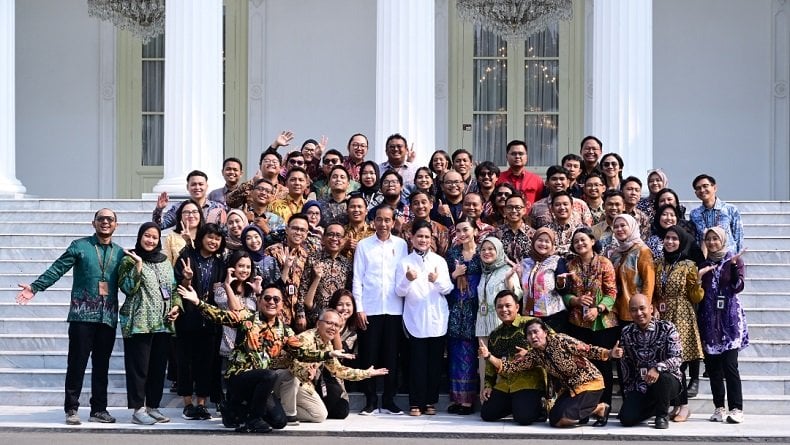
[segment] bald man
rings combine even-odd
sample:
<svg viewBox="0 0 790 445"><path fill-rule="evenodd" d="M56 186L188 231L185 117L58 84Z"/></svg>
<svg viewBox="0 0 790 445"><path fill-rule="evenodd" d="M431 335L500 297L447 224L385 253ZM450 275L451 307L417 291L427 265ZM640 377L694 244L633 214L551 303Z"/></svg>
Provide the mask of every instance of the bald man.
<svg viewBox="0 0 790 445"><path fill-rule="evenodd" d="M629 301L629 311L634 323L623 328L620 343L623 353L620 369L623 373L621 380L624 392L624 400L619 416L622 426L633 426L655 415L655 429L668 429L668 413L670 401L680 393L683 378L679 369L682 362L680 339L675 326L667 320L658 320L653 317L653 308L647 296L640 294L634 294Z"/></svg>

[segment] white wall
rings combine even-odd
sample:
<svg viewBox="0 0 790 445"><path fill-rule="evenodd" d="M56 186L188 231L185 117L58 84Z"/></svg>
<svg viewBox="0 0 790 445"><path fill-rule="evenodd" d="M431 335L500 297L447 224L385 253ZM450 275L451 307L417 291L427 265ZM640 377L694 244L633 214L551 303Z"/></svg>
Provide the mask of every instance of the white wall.
<svg viewBox="0 0 790 445"><path fill-rule="evenodd" d="M25 0L16 2L16 137L17 177L27 188L27 194L45 197L87 198L99 196L98 152L98 121L99 99L98 43L99 29L98 20L88 16L86 0Z"/></svg>
<svg viewBox="0 0 790 445"><path fill-rule="evenodd" d="M719 196L725 200L743 200L770 199L770 111L771 71L770 0L654 0L653 72L654 110L654 166L663 168L669 172L670 185L684 199L694 199L691 181L698 173L705 172L715 177L719 185Z"/></svg>
<svg viewBox="0 0 790 445"><path fill-rule="evenodd" d="M323 134L329 137L329 148L335 148L345 155L348 138L356 132L367 134L372 146L375 127L376 2L372 0L299 0L266 0L265 75L264 93L265 106L264 127L268 143L282 130L289 129L296 133L292 149L297 149L306 138L319 139ZM253 156L257 162L257 153Z"/></svg>

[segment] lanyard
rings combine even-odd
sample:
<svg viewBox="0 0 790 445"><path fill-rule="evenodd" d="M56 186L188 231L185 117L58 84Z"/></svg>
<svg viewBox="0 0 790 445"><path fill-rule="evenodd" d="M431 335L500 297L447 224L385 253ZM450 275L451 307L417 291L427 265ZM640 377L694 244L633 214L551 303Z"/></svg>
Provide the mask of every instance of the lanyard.
<svg viewBox="0 0 790 445"><path fill-rule="evenodd" d="M110 246L111 248L109 258L107 257L106 253L106 247L103 247L104 256L101 255L99 251L98 245L94 245L101 273L101 281L106 281L106 277L105 272L109 262L112 258L112 254L115 246Z"/></svg>

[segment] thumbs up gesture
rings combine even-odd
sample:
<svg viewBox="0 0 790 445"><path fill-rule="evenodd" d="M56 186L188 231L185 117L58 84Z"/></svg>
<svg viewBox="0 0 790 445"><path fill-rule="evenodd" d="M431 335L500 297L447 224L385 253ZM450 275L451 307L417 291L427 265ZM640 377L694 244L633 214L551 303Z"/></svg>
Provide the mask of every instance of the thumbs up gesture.
<svg viewBox="0 0 790 445"><path fill-rule="evenodd" d="M610 358L619 359L623 357L624 353L624 352L623 348L619 346L619 339L611 350L610 350L609 354Z"/></svg>
<svg viewBox="0 0 790 445"><path fill-rule="evenodd" d="M410 281L414 281L417 277L417 272L413 270L412 270L410 266L407 266L406 273L406 278Z"/></svg>
<svg viewBox="0 0 790 445"><path fill-rule="evenodd" d="M428 274L428 278L429 282L434 283L438 277L438 268L435 268L433 272L431 272Z"/></svg>

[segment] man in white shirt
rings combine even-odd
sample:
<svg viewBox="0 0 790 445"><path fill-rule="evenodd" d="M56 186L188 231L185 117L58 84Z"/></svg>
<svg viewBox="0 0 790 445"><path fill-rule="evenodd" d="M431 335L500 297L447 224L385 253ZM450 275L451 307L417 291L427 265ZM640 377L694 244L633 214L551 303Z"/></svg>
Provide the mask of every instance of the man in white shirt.
<svg viewBox="0 0 790 445"><path fill-rule="evenodd" d="M389 375L378 377L385 380L380 413L402 414L402 410L393 402L397 387L399 342L403 332L402 325L403 299L395 294L395 277L396 265L409 254L405 240L391 234L394 223L394 211L390 206L382 205L377 209L373 223L376 233L358 242L354 257L354 274L352 291L358 311L359 334L359 367L364 370L371 366L389 368ZM362 383L366 399L366 404L360 415L372 415L378 407L378 400L376 392L376 379L369 379Z"/></svg>

